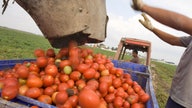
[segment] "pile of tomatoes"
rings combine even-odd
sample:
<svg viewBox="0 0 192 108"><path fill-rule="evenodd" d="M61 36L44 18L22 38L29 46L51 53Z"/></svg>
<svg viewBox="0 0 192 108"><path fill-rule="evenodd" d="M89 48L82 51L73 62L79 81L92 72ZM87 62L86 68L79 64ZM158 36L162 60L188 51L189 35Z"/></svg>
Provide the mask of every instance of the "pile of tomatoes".
<svg viewBox="0 0 192 108"><path fill-rule="evenodd" d="M0 86L2 89L1 93L1 97L7 100L10 100L16 97L18 94L32 98L44 103L54 105L59 108L145 108L145 103L149 100L150 96L144 91L138 83L132 80L130 74L124 74L123 69L114 67L113 63L105 55L99 54L94 54L91 49L78 47L75 43L71 43L68 48L64 48L60 49L57 54L52 48L45 50L40 49L36 49L34 52L36 59L35 61L21 63L17 63L13 68L5 70L0 71Z"/></svg>

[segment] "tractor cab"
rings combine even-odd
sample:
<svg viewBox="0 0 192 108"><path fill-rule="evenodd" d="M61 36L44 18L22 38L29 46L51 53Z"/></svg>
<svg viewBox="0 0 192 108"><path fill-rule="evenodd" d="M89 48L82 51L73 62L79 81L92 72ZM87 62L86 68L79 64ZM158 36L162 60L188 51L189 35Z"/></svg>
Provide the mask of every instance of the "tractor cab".
<svg viewBox="0 0 192 108"><path fill-rule="evenodd" d="M128 50L132 50L136 49L138 51L146 52L147 55L145 60L143 61L145 61L145 65L149 66L150 65L151 49L151 42L144 40L132 38L129 38L125 37L127 38L122 38L119 43L116 54L115 55L114 60L124 60L124 58L127 48Z"/></svg>

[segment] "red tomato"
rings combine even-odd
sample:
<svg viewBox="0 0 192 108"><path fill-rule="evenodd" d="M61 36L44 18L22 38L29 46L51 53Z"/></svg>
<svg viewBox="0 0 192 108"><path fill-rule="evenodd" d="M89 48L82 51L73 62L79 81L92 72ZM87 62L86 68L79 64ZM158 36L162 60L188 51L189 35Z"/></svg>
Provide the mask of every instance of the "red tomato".
<svg viewBox="0 0 192 108"><path fill-rule="evenodd" d="M42 78L43 86L46 87L50 86L54 84L54 77L50 75L44 75Z"/></svg>
<svg viewBox="0 0 192 108"><path fill-rule="evenodd" d="M117 68L116 71L116 75L117 77L121 77L122 76L124 72L123 73L123 69L119 68Z"/></svg>
<svg viewBox="0 0 192 108"><path fill-rule="evenodd" d="M77 68L78 71L82 73L84 73L88 68L89 70L89 65L85 64L81 63L83 64L79 64Z"/></svg>
<svg viewBox="0 0 192 108"><path fill-rule="evenodd" d="M47 95L52 96L52 94L56 91L52 88L54 87L49 86L51 87L46 87L43 92L43 94Z"/></svg>
<svg viewBox="0 0 192 108"><path fill-rule="evenodd" d="M54 49L50 48L48 50L47 48L46 55L48 57L55 57L55 53Z"/></svg>
<svg viewBox="0 0 192 108"><path fill-rule="evenodd" d="M67 101L68 97L68 95L66 91L60 91L56 94L55 99L56 104L61 104L61 105L65 103Z"/></svg>
<svg viewBox="0 0 192 108"><path fill-rule="evenodd" d="M69 87L69 88L73 88L74 86L74 80L71 79L67 81L67 83Z"/></svg>
<svg viewBox="0 0 192 108"><path fill-rule="evenodd" d="M30 78L29 76L26 83L28 87L35 87L39 88L43 86L43 82L42 82L41 78L40 78L36 76L31 76Z"/></svg>
<svg viewBox="0 0 192 108"><path fill-rule="evenodd" d="M74 96L70 96L68 99L68 100L72 106L72 107L76 107L78 103L78 96L76 95L72 95Z"/></svg>
<svg viewBox="0 0 192 108"><path fill-rule="evenodd" d="M101 82L99 85L99 92L100 90L101 94L109 92L108 91L109 86L108 86L107 82Z"/></svg>
<svg viewBox="0 0 192 108"><path fill-rule="evenodd" d="M116 96L112 93L108 94L105 96L106 103L107 102L108 103L112 103L114 101L115 97Z"/></svg>
<svg viewBox="0 0 192 108"><path fill-rule="evenodd" d="M94 91L87 87L86 87L80 91L79 95L79 99L78 102L79 100L79 105L83 108L99 108L100 104L100 98L99 97Z"/></svg>
<svg viewBox="0 0 192 108"><path fill-rule="evenodd" d="M95 77L96 71L92 68L90 68L86 70L83 74L84 78L87 79L91 79Z"/></svg>
<svg viewBox="0 0 192 108"><path fill-rule="evenodd" d="M20 66L19 66L16 72L19 76L19 78L27 79L25 78L27 78L29 74L29 70L28 67L24 66L26 65L22 65Z"/></svg>
<svg viewBox="0 0 192 108"><path fill-rule="evenodd" d="M62 60L59 64L60 69L63 70L64 67L67 66L71 66L71 62L68 60Z"/></svg>
<svg viewBox="0 0 192 108"><path fill-rule="evenodd" d="M100 84L102 82L107 82L109 87L110 86L111 86L113 82L112 79L112 77L108 76L102 76L102 78L101 76L99 80Z"/></svg>
<svg viewBox="0 0 192 108"><path fill-rule="evenodd" d="M93 79L91 81L90 79L87 83L87 86L90 86L88 87L95 91L96 90L97 90L99 86L99 82L97 80Z"/></svg>
<svg viewBox="0 0 192 108"><path fill-rule="evenodd" d="M45 51L42 49L35 49L34 52L34 56L36 57L40 57L45 56Z"/></svg>
<svg viewBox="0 0 192 108"><path fill-rule="evenodd" d="M131 108L145 108L145 106L143 104L139 103L135 103L131 105Z"/></svg>
<svg viewBox="0 0 192 108"><path fill-rule="evenodd" d="M39 96L37 100L43 103L50 104L52 104L52 100L50 96L48 95L42 95L40 96Z"/></svg>
<svg viewBox="0 0 192 108"><path fill-rule="evenodd" d="M139 100L139 96L136 94L132 95L129 95L127 99L127 101L131 104L137 103Z"/></svg>
<svg viewBox="0 0 192 108"><path fill-rule="evenodd" d="M116 88L120 87L122 83L120 78L117 78L112 81L114 82L112 82L114 87Z"/></svg>
<svg viewBox="0 0 192 108"><path fill-rule="evenodd" d="M48 61L47 57L41 56L43 57L39 57L36 59L36 63L38 67L42 68L46 66L47 66L48 62Z"/></svg>
<svg viewBox="0 0 192 108"><path fill-rule="evenodd" d="M62 82L66 82L70 79L69 76L70 75L64 74L60 74L59 76L59 80Z"/></svg>
<svg viewBox="0 0 192 108"><path fill-rule="evenodd" d="M146 103L150 98L149 94L145 93L144 94L140 96L140 100L142 103Z"/></svg>
<svg viewBox="0 0 192 108"><path fill-rule="evenodd" d="M116 108L121 108L123 105L123 101L122 97L115 97L113 104L115 107Z"/></svg>
<svg viewBox="0 0 192 108"><path fill-rule="evenodd" d="M75 81L79 80L81 77L81 73L78 71L73 71L70 75L70 79L74 80Z"/></svg>
<svg viewBox="0 0 192 108"><path fill-rule="evenodd" d="M36 99L37 98L41 95L42 95L42 93L40 89L41 88L33 87L31 88L30 88L26 91L25 95L28 97Z"/></svg>
<svg viewBox="0 0 192 108"><path fill-rule="evenodd" d="M56 65L55 65L50 64L46 66L45 69L45 73L54 77L58 74L58 67L57 69Z"/></svg>
<svg viewBox="0 0 192 108"><path fill-rule="evenodd" d="M38 66L36 65L38 64L32 63L31 63L29 67L29 72L32 72L33 71L38 73L40 70Z"/></svg>
<svg viewBox="0 0 192 108"><path fill-rule="evenodd" d="M58 86L58 91L66 91L69 87L70 86L66 83L60 83Z"/></svg>
<svg viewBox="0 0 192 108"><path fill-rule="evenodd" d="M130 108L130 103L128 101L124 101L123 106L123 108Z"/></svg>

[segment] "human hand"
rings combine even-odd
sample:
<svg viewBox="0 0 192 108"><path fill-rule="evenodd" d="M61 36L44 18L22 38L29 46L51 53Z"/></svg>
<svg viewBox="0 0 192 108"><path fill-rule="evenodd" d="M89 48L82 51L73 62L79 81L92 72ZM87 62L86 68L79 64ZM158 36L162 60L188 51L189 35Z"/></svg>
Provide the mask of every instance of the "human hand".
<svg viewBox="0 0 192 108"><path fill-rule="evenodd" d="M133 4L132 3L132 8L136 10L141 10L144 4L142 0L132 0Z"/></svg>
<svg viewBox="0 0 192 108"><path fill-rule="evenodd" d="M140 14L144 17L144 20L139 19L139 21L143 26L151 31L152 31L154 27L153 26L151 23L151 22L148 18L145 13Z"/></svg>

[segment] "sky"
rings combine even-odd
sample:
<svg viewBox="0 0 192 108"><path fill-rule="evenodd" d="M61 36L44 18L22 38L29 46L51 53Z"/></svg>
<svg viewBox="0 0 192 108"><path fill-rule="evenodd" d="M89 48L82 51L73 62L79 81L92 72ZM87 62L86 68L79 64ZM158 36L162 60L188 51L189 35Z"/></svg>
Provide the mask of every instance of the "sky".
<svg viewBox="0 0 192 108"><path fill-rule="evenodd" d="M109 20L107 26L107 37L105 41L103 43L108 46L111 47L117 47L119 42L122 37L126 37L142 39L150 41L152 44L152 50L151 57L157 59L163 59L166 61L173 62L177 65L179 61L181 56L185 49L185 48L180 47L172 46L164 42L157 37L151 32L144 28L138 21L139 19L143 19L141 16L141 12L134 11L131 7L130 4L131 4L131 0L106 0L106 4L107 14L109 16ZM10 0L9 4L5 12L5 13L0 15L0 26L3 26L29 32L42 35L41 31L39 29L33 20L24 9L21 8L16 2L12 5L12 0ZM180 0L143 0L146 4L174 11L185 15L189 17L192 17L192 7L191 9L192 0L184 0L186 1ZM151 18L150 19L153 25L154 26L167 32L173 34L177 36L188 36L188 34L169 28L157 22ZM3 4L1 0L0 5L2 5ZM2 8L1 7L0 12L2 12ZM141 54L142 56L142 51Z"/></svg>

